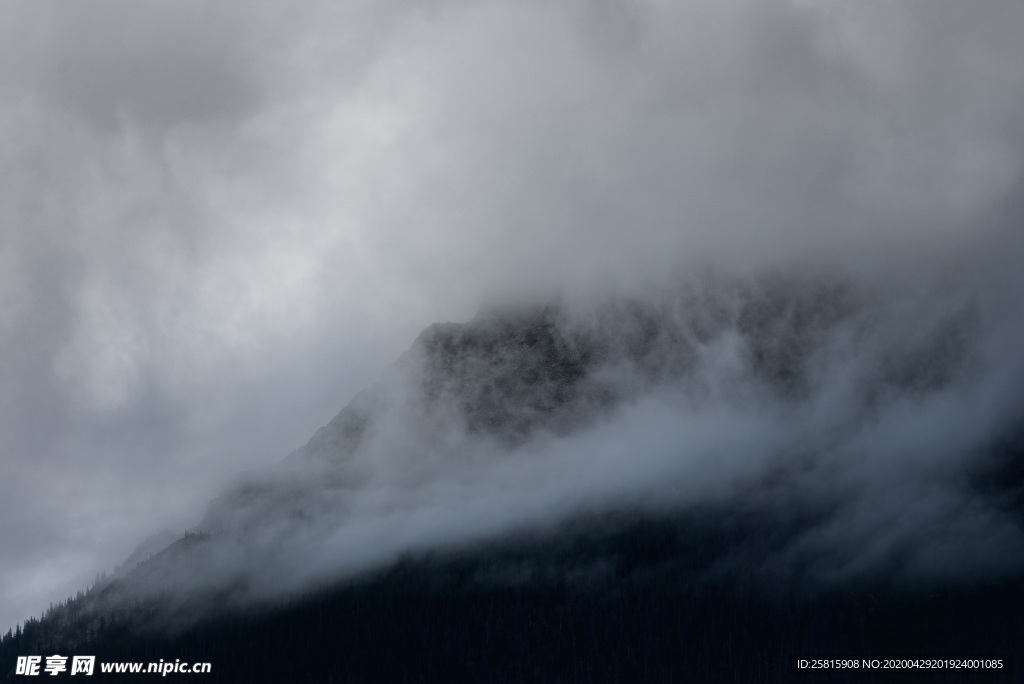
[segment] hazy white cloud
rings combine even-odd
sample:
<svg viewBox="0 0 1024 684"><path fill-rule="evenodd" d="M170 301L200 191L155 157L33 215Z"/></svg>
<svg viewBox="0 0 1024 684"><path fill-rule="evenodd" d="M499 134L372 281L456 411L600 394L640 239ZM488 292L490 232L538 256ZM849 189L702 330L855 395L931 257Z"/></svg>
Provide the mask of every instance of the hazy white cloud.
<svg viewBox="0 0 1024 684"><path fill-rule="evenodd" d="M71 591L153 529L192 519L228 474L271 461L302 441L393 360L430 321L468 318L481 301L649 287L669 270L699 263L749 270L801 260L867 271L942 271L950 253L975 251L966 279L1011 272L1000 264L1020 247L1020 206L1008 201L1021 187L1024 12L1018 2L726 2L390 3L295 7L283 3L109 2L64 7L11 2L0 36L0 352L0 424L5 436L0 505L5 540L0 625ZM1016 300L1020 282L1001 274L1005 299ZM55 553L73 554L66 571L53 571Z"/></svg>

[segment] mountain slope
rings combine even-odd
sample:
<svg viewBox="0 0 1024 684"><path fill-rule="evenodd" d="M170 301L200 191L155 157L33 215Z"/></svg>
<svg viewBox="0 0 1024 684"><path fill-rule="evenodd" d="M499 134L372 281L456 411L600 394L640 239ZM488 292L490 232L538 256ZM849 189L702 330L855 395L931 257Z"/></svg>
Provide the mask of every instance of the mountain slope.
<svg viewBox="0 0 1024 684"><path fill-rule="evenodd" d="M198 529L127 572L92 588L3 642L4 668L19 654L93 650L109 659L182 658L217 661L227 681L269 681L289 661L272 654L277 646L299 658L313 682L335 678L433 680L452 677L592 680L597 677L788 679L796 658L835 656L1007 657L1010 643L1022 635L1020 572L1024 565L1020 424L1021 368L995 353L1018 333L1017 324L978 290L919 286L895 290L822 275L778 274L752 279L709 277L678 281L647 295L484 312L470 323L430 326L397 363L276 469L248 477L212 502Z"/></svg>

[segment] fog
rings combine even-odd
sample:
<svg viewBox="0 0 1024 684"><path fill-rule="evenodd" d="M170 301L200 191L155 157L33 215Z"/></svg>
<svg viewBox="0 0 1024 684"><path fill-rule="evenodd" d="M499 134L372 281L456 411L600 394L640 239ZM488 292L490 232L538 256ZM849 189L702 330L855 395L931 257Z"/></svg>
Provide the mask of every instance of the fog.
<svg viewBox="0 0 1024 684"><path fill-rule="evenodd" d="M950 567L959 547L979 572L1018 567L1018 527L963 485L972 455L1015 417L1020 389L1021 220L1023 10L1012 2L793 2L463 3L290 7L280 3L102 3L60 8L12 2L0 43L0 217L0 425L6 438L0 483L0 624L13 624L83 587L154 532L195 527L210 500L243 473L272 467L382 373L431 322L470 320L478 309L558 301L572 331L608 317L607 339L625 335L615 301L681 308L677 293L704 281L729 312L769 273L825 273L849 284L859 303L812 345L815 369L802 395L778 397L751 378L731 323L702 350L695 384L652 381L608 360L600 369L621 400L590 423L580 414L511 446L471 433L405 399L336 477L353 482L328 491L308 528L268 528L265 550L292 538L267 587L301 584L391 557L403 549L454 542L552 520L573 510L653 500L681 506L702 497L726 500L798 451L819 455L770 501L807 497L841 502L842 513L790 549L817 560L822 576L854 573L901 548L911 549L907 573ZM948 334L961 349L923 391L902 389L868 402L863 393L891 355L913 354ZM222 525L244 527L245 514L226 506Z"/></svg>
<svg viewBox="0 0 1024 684"><path fill-rule="evenodd" d="M432 327L378 382L282 464L238 483L212 503L198 529L212 535L204 547L169 562L181 570L157 575L159 591L232 588L238 600L278 598L354 576L417 552L458 548L512 533L547 533L574 519L617 513L686 515L689 510L738 510L795 516L825 512L808 528L795 530L772 555L752 555L750 572L798 578L806 587L873 577L896 583L972 582L1018 572L1024 562L1024 533L1006 490L983 486L985 474L998 464L992 452L1019 433L1024 364L1004 354L1021 342L1022 328L1007 310L981 303L982 289L868 288L847 277L793 274L737 281L708 277L678 282L646 300L606 300L596 309L562 305L525 311L484 312L468 325Z"/></svg>

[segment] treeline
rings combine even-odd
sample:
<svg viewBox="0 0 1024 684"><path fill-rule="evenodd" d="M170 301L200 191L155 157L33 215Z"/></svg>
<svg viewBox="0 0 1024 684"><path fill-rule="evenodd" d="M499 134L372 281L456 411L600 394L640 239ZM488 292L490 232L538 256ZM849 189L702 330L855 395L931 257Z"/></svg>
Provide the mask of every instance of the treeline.
<svg viewBox="0 0 1024 684"><path fill-rule="evenodd" d="M714 524L676 520L620 520L576 527L554 536L512 539L500 545L407 559L382 572L277 605L207 616L172 631L146 620L159 606L138 603L101 616L91 610L98 588L63 603L0 639L0 671L13 680L17 655L97 655L97 661L211 662L211 675L178 675L210 682L654 681L783 682L797 679L837 681L893 681L893 672L835 671L816 673L796 669L799 658L1002 658L1005 666L999 671L942 671L901 673L913 681L1022 681L1024 670L1014 657L1024 637L1024 583L1016 580L977 586L910 588L875 582L830 591L728 567L739 538L760 535L768 549L779 521ZM123 683L128 675L110 675Z"/></svg>

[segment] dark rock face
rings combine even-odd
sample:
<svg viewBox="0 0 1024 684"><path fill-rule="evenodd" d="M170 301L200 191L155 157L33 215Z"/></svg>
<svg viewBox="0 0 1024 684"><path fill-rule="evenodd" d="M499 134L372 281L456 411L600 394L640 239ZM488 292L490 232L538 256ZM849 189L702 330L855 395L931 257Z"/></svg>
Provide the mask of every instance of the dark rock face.
<svg viewBox="0 0 1024 684"><path fill-rule="evenodd" d="M781 401L806 399L813 390L815 366L836 342L845 325L855 325L863 303L851 286L841 283L779 278L753 283L686 284L659 301L609 301L582 316L557 305L485 313L466 324L434 324L424 331L398 366L400 372L417 377L416 399L427 410L442 404L454 406L471 433L493 436L514 447L538 428L565 433L600 418L606 410L655 387L678 385L681 391L699 392L702 379L694 376L716 372L708 358L726 343L736 346L743 380L759 384ZM361 392L329 425L319 431L300 452L336 459L351 455L388 399L378 387ZM892 359L894 382L901 383L900 371L913 383L913 370L900 365L905 359ZM959 359L938 359L947 365Z"/></svg>
<svg viewBox="0 0 1024 684"><path fill-rule="evenodd" d="M774 280L753 292L740 308L735 327L745 341L746 356L752 376L774 389L781 398L792 399L806 398L812 391L813 364L819 354L829 346L838 327L858 313L857 295L849 286L842 283L826 283L813 287L802 287L800 283Z"/></svg>
<svg viewBox="0 0 1024 684"><path fill-rule="evenodd" d="M423 356L422 394L427 406L439 401L455 402L471 432L494 435L514 444L539 427L552 429L567 428L572 419L566 415L586 400L584 384L598 356L596 340L570 336L559 326L557 310L548 307L514 316L490 316L466 325L433 325L419 337L416 344Z"/></svg>
<svg viewBox="0 0 1024 684"><path fill-rule="evenodd" d="M374 406L372 390L365 390L359 394L326 426L320 428L301 450L293 453L293 457L301 453L310 456L317 456L322 458L343 459L352 455L358 447L373 418Z"/></svg>

